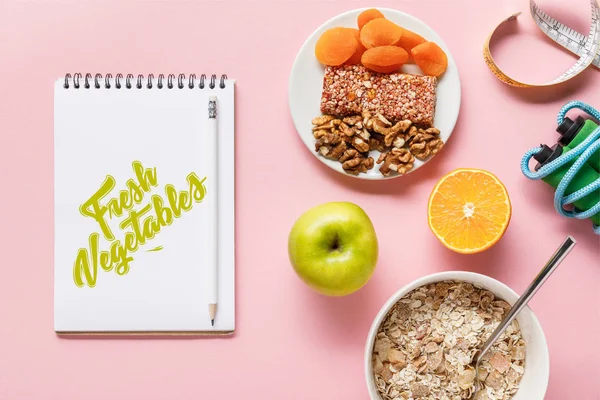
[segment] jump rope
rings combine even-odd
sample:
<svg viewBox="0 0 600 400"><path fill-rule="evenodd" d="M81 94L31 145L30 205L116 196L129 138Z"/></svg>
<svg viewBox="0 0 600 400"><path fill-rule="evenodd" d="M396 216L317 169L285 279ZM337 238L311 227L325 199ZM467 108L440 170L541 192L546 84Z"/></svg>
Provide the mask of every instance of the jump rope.
<svg viewBox="0 0 600 400"><path fill-rule="evenodd" d="M591 119L585 119L580 116L574 121L566 116L569 111L578 108L600 122L600 112L590 105L580 101L573 101L566 104L560 111L557 118L558 127L557 131L561 136L556 144L551 147L541 145L526 152L521 161L521 170L526 177L533 180L541 180L548 184L556 189L554 196L554 207L558 213L568 218L589 219L593 222L593 231L600 236L600 126ZM533 171L530 170L529 163L532 157L538 162Z"/></svg>

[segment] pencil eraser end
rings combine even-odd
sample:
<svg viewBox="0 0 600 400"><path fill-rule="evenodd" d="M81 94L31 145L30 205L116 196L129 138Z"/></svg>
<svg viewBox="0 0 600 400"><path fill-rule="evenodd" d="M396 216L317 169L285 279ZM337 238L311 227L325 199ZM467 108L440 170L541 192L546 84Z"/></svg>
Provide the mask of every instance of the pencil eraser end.
<svg viewBox="0 0 600 400"><path fill-rule="evenodd" d="M217 99L217 97L215 96L209 96L209 100L212 101L216 101Z"/></svg>

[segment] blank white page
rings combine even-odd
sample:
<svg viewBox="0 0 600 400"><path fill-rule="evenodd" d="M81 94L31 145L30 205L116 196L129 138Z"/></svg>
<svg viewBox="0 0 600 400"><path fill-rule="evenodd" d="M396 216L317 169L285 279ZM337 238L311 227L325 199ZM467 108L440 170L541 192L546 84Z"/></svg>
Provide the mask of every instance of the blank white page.
<svg viewBox="0 0 600 400"><path fill-rule="evenodd" d="M113 80L110 88L83 88L63 88L64 79L55 82L54 152L55 224L55 331L60 333L129 332L232 332L234 328L234 256L235 252L234 209L234 81L226 80L224 88L208 89L188 88L188 81L184 80L184 88L157 88L155 80L152 88L126 88L116 89ZM213 191L214 177L206 176L207 165L215 157L206 149L209 95L217 95L219 136L218 183L218 247L219 267L218 310L214 328L210 323L207 292L207 236L211 231L208 216L216 197ZM153 173L139 179L134 170L134 162ZM93 199L106 181L106 194L102 199ZM88 259L90 278L85 273L83 259ZM188 192L197 197L185 202ZM87 212L80 210L88 202ZM94 261L97 271L94 279Z"/></svg>

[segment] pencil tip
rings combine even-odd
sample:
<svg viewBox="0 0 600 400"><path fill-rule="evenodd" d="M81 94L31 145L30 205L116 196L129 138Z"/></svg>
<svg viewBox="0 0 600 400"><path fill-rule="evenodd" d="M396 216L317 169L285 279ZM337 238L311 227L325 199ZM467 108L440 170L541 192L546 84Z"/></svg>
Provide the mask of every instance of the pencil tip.
<svg viewBox="0 0 600 400"><path fill-rule="evenodd" d="M214 326L214 319L211 319L211 325Z"/></svg>

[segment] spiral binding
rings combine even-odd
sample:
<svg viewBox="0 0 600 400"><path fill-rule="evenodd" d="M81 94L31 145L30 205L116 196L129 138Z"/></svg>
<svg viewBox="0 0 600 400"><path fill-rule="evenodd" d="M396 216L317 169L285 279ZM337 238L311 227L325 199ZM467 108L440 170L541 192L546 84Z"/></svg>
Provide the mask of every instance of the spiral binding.
<svg viewBox="0 0 600 400"><path fill-rule="evenodd" d="M159 74L156 80L156 86L159 90L165 88L172 89L176 87L182 89L187 86L187 88L192 89L196 88L203 89L207 86L211 89L215 89L217 85L217 74L210 75L210 80L206 86L207 75L201 74L196 87L196 74L190 74L186 86L184 82L186 78L186 74L178 74L177 77L173 74L167 74L165 83L165 74ZM104 76L98 73L93 76L89 72L84 75L80 73L71 74L67 73L64 78L64 83L63 88L68 89L71 87L78 89L82 88L89 89L93 87L97 89L103 87L110 90L112 86L113 75L109 73ZM144 75L138 73L137 78L132 74L123 75L119 73L115 75L114 84L114 88L119 89L123 88L130 89L142 89L143 85ZM155 79L153 74L148 74L147 79L146 88L150 89L153 88ZM227 74L221 74L218 85L221 90L226 87L225 82L227 79ZM103 77L105 81L102 83ZM124 86L121 82L124 81Z"/></svg>

